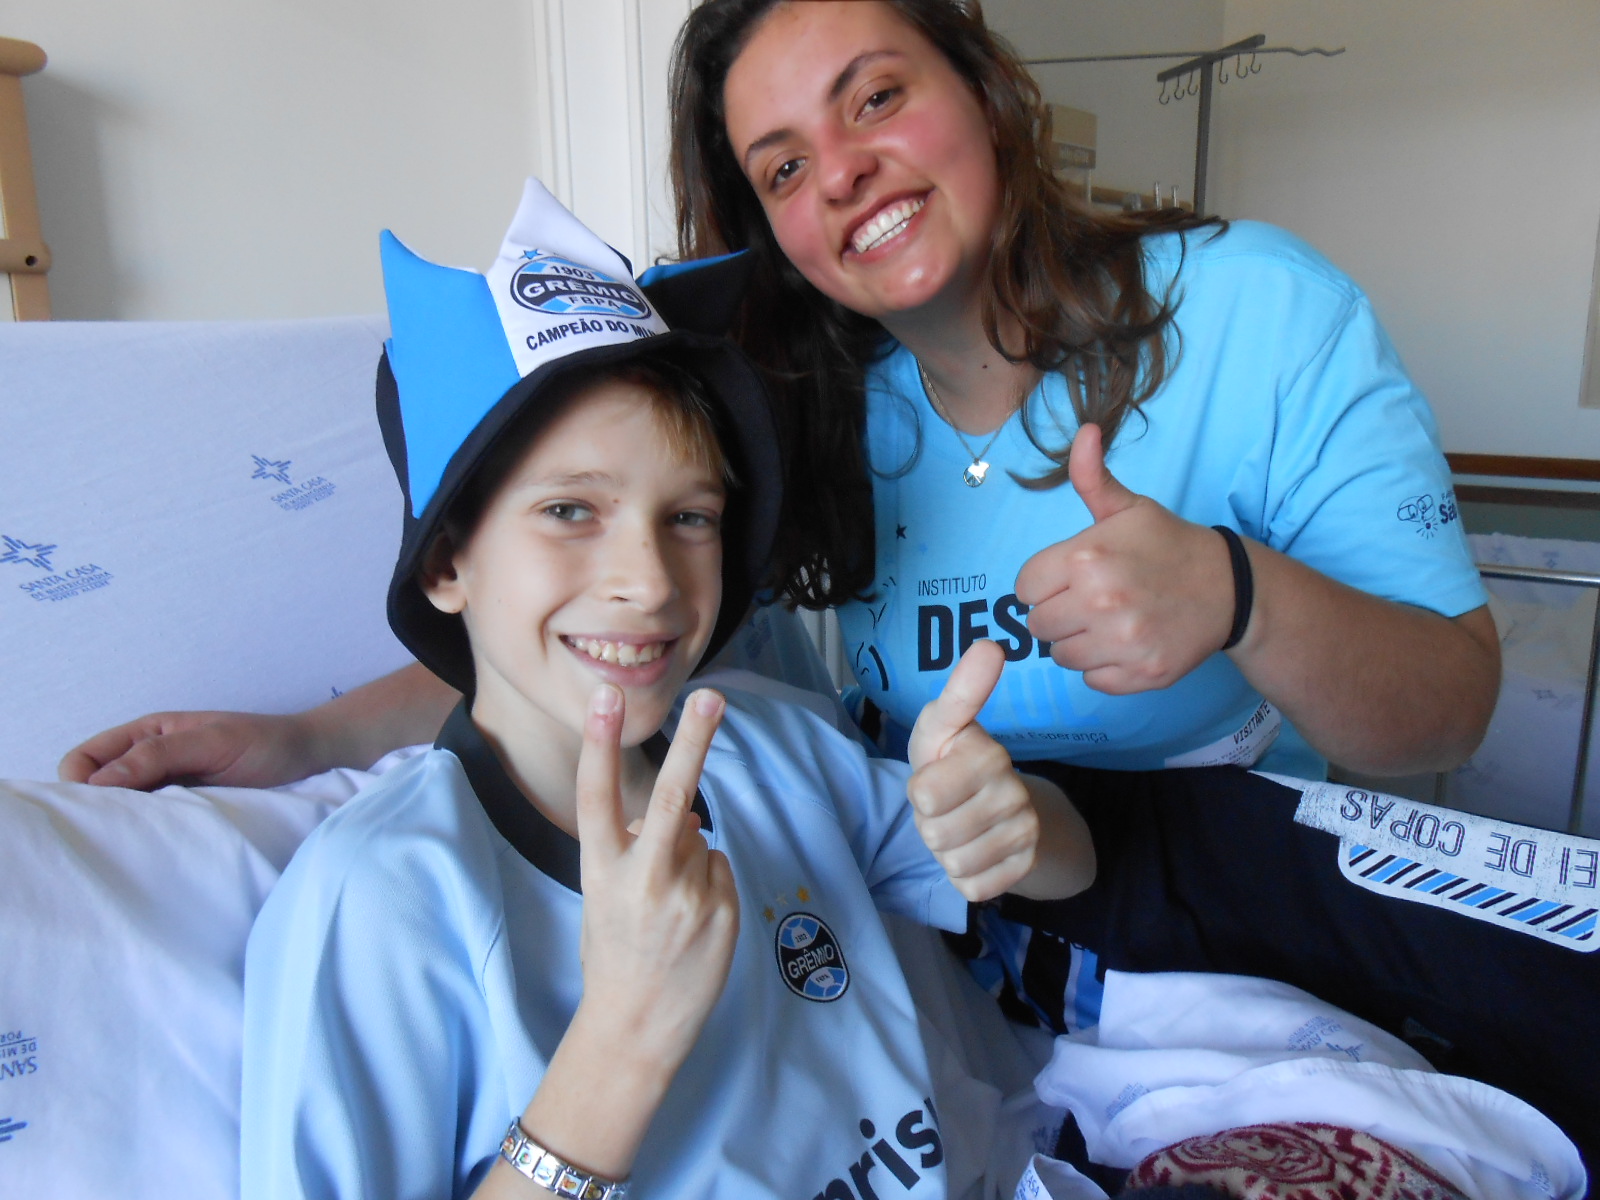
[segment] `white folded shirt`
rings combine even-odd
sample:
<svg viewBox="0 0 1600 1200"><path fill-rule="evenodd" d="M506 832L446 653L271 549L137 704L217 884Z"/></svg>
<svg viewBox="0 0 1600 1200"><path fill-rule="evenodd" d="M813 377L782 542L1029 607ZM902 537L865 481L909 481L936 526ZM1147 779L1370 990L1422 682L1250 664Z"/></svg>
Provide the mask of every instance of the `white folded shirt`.
<svg viewBox="0 0 1600 1200"><path fill-rule="evenodd" d="M1182 1139L1263 1123L1318 1122L1360 1129L1411 1153L1475 1200L1531 1200L1536 1197L1581 1198L1587 1179L1578 1151L1551 1121L1522 1100L1478 1081L1439 1074L1415 1050L1380 1029L1289 985L1251 977L1190 973L1131 974L1107 971L1100 1025L1056 1040L1053 1059L1035 1081L1042 1100L1072 1110L1094 1161L1123 1169Z"/></svg>

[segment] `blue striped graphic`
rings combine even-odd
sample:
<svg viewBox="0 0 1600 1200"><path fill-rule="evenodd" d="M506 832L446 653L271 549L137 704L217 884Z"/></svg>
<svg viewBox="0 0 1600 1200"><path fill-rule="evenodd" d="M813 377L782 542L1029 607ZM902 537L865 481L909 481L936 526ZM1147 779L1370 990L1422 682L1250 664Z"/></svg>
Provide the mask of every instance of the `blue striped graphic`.
<svg viewBox="0 0 1600 1200"><path fill-rule="evenodd" d="M1567 922L1552 927L1552 931L1581 940L1587 940L1594 934L1597 922L1597 914L1593 911L1586 913L1581 913Z"/></svg>
<svg viewBox="0 0 1600 1200"><path fill-rule="evenodd" d="M1600 910L1524 895L1438 870L1394 854L1384 853L1360 844L1345 844L1346 865L1363 879L1397 890L1409 890L1443 898L1461 906L1577 942L1587 942L1595 936Z"/></svg>

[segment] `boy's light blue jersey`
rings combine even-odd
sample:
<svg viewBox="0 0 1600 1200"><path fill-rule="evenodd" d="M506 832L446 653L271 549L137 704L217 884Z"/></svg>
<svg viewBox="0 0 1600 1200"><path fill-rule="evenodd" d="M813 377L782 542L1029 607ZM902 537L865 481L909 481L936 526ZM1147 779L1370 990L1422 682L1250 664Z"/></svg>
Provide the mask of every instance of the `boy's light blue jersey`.
<svg viewBox="0 0 1600 1200"><path fill-rule="evenodd" d="M1160 235L1146 239L1147 283L1158 298L1172 283L1176 317L1165 384L1120 429L1106 466L1122 483L1194 523L1226 525L1361 591L1455 616L1487 603L1465 542L1433 419L1362 293L1349 279L1291 234L1254 222L1236 222L1223 234ZM839 609L847 659L857 685L903 731L942 688L955 660L975 638L996 638L1011 659L980 720L1017 760L1050 759L1131 770L1246 760L1269 745L1278 717L1220 652L1165 691L1113 697L1087 688L1080 673L1058 668L1026 628L1027 607L1015 598L1016 574L1033 553L1086 529L1090 515L1069 484L1045 491L1027 491L1007 475L1039 476L1055 465L1030 443L1014 415L984 457L993 465L983 486L969 488L961 477L973 454L929 405L911 354L900 346L868 372L868 445L874 473L877 567L872 599ZM1036 434L1056 448L1077 430L1064 379L1050 374L1028 400ZM1326 766L1287 728L1261 764L1298 777L1320 777Z"/></svg>
<svg viewBox="0 0 1600 1200"><path fill-rule="evenodd" d="M393 770L313 832L269 898L250 940L246 970L242 1177L245 1200L369 1196L436 1199L469 1194L490 1168L507 1125L531 1098L582 994L577 845L523 800L461 710L433 750ZM864 1195L858 1176L879 1194L931 1198L966 1195L983 1172L999 1094L956 1071L948 1054L931 1069L912 1002L877 909L953 930L965 927L967 906L918 837L905 796L906 766L875 758L810 711L769 698L776 684L758 683L767 696L727 689L728 705L700 781L707 840L730 857L740 900L740 932L728 985L652 1125L633 1172L634 1195L699 1200ZM962 1116L956 1130L940 1124L941 1096Z"/></svg>

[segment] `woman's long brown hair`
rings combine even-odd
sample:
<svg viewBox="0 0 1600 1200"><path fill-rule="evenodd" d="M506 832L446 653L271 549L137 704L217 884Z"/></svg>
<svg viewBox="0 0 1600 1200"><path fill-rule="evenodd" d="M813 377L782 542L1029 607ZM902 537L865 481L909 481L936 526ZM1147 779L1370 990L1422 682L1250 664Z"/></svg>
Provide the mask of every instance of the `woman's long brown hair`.
<svg viewBox="0 0 1600 1200"><path fill-rule="evenodd" d="M726 135L723 93L728 70L767 13L787 0L707 0L692 11L677 40L672 73L672 164L680 253L687 259L748 249L755 264L734 337L766 372L777 401L787 469L785 513L776 551L774 585L791 603L819 609L860 596L873 584L875 552L871 486L864 444L866 367L893 348L881 325L826 298L783 255ZM1160 388L1177 347L1167 343L1174 313L1171 296L1155 297L1145 285L1141 239L1151 232L1188 230L1223 223L1175 209L1126 214L1097 212L1073 195L1053 173L1048 108L1018 55L985 25L978 0L882 0L933 43L974 91L992 124L1002 194L982 312L987 339L1005 358L1064 375L1076 421L1099 423L1109 446L1126 418ZM1067 448L1041 436L1024 405L1027 436L1058 465L1039 479L1018 479L1025 487L1050 488L1066 481ZM1002 314L1020 331L1020 345L1002 344Z"/></svg>

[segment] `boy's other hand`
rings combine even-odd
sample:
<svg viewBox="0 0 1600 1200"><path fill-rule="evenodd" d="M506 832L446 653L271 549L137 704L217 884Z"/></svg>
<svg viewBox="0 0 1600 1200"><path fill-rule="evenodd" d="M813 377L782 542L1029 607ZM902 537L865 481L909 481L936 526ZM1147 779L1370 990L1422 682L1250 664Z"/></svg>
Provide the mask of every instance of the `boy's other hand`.
<svg viewBox="0 0 1600 1200"><path fill-rule="evenodd" d="M1001 647L990 640L973 643L957 664L940 695L924 707L913 728L908 757L914 772L906 787L920 834L961 893L972 902L990 899L1010 889L1033 869L1042 825L1027 784L1014 769L1009 755L976 721L999 679L1005 660Z"/></svg>
<svg viewBox="0 0 1600 1200"><path fill-rule="evenodd" d="M581 944L585 1015L595 1018L594 1004L606 1007L602 1021L652 1061L648 1064L673 1073L686 1057L725 984L739 927L738 904L732 871L725 854L708 848L692 808L707 751L726 706L721 694L702 688L688 697L674 739L658 773L644 818L630 826L622 804L620 743L624 700L621 690L607 683L595 691L586 722L576 781L583 910Z"/></svg>

